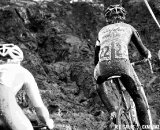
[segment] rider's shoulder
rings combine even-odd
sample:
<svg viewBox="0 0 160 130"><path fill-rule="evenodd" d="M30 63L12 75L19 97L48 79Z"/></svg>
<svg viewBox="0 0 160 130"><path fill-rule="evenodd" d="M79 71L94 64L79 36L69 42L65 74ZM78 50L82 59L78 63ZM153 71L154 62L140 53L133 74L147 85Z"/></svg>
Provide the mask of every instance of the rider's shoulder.
<svg viewBox="0 0 160 130"><path fill-rule="evenodd" d="M131 24L127 24L132 30L133 31L137 31L135 27L134 28Z"/></svg>
<svg viewBox="0 0 160 130"><path fill-rule="evenodd" d="M101 32L102 32L108 29L110 30L113 29L113 30L118 27L118 28L121 27L129 28L133 29L135 28L131 25L123 22L120 23L110 24L103 27L98 31Z"/></svg>
<svg viewBox="0 0 160 130"><path fill-rule="evenodd" d="M27 79L33 78L33 74L27 69L22 66L21 67L21 71L24 75L26 78Z"/></svg>
<svg viewBox="0 0 160 130"><path fill-rule="evenodd" d="M99 32L100 35L102 33L110 27L110 25L105 25L107 26L103 26L101 29L100 28L98 32Z"/></svg>
<svg viewBox="0 0 160 130"><path fill-rule="evenodd" d="M21 65L10 65L14 68L15 66L15 70L18 71L20 72L18 73L21 73L26 76L29 77L33 76L32 75L30 71Z"/></svg>
<svg viewBox="0 0 160 130"><path fill-rule="evenodd" d="M100 32L104 30L108 29L113 26L115 26L113 24L109 24L104 26L98 31Z"/></svg>
<svg viewBox="0 0 160 130"><path fill-rule="evenodd" d="M138 33L137 29L133 26L131 24L123 23L121 24L125 24L126 27L131 28L129 29L133 32L131 33Z"/></svg>

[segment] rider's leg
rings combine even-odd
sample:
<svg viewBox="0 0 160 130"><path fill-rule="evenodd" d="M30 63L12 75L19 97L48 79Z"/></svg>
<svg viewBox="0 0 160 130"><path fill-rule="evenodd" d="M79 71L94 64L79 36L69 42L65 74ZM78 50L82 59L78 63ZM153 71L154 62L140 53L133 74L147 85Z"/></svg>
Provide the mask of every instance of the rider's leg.
<svg viewBox="0 0 160 130"><path fill-rule="evenodd" d="M132 67L129 75L133 78L131 78L128 76L122 76L121 79L122 82L133 99L134 100L137 112L138 119L140 123L141 127L143 125L148 125L150 128L152 125L151 117L150 115L148 111L149 111L149 108L146 102L147 102L147 98L146 97L143 89L141 84L137 84L140 83L137 79L139 78L137 77L136 76L133 68ZM151 129L153 128L149 129L147 130L153 130Z"/></svg>
<svg viewBox="0 0 160 130"><path fill-rule="evenodd" d="M111 113L115 112L117 108L115 105L115 102L114 104L113 99L112 101L110 96L109 98L109 93L108 92L107 87L104 82L103 84L97 85L97 90L98 94L101 99L101 100L105 106L108 112Z"/></svg>
<svg viewBox="0 0 160 130"><path fill-rule="evenodd" d="M113 100L112 101L110 97L109 97L107 88L106 83L101 83L103 84L97 84L96 89L99 96L101 100L105 106L107 110L111 115L112 116L116 115L115 114L115 112L117 108L116 108L114 103ZM97 77L101 75L99 63L98 63L94 70L94 77L96 81L97 79Z"/></svg>

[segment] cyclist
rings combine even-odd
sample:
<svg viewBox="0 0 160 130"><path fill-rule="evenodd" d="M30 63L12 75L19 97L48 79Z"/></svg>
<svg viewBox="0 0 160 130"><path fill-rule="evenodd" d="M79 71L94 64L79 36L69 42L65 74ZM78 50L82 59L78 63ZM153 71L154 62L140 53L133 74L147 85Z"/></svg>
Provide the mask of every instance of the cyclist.
<svg viewBox="0 0 160 130"><path fill-rule="evenodd" d="M132 41L138 50L141 55L146 58L151 58L151 54L149 50L144 46L141 40L140 36L134 27L128 24L124 23L126 14L126 10L120 5L111 5L105 10L104 14L108 25L103 27L99 32L95 47L95 61L94 59L95 65L94 76L98 85L97 86L97 90L100 96L103 86L104 88L103 83L107 78L116 74L121 74L121 78L120 79L123 84L126 88L126 89L134 100L138 116L138 120L139 120L141 126L144 125L148 125L152 126L151 116L145 101L146 97L142 86L140 83L138 78L131 64L129 59L128 48L129 43ZM113 103L107 96L103 96L102 100L111 115L111 117L112 121L113 121L115 114L116 108L115 108Z"/></svg>
<svg viewBox="0 0 160 130"><path fill-rule="evenodd" d="M38 87L35 80L33 76L27 69L23 68L20 64L23 59L23 53L21 49L16 45L12 44L0 44L0 129L3 130L33 130L33 128L29 120L25 115L20 107L17 103L15 97L18 91L24 86L26 90L27 94L31 101L40 120L47 125L50 130L54 127L54 123L52 119L49 117L49 113L46 107L45 107L40 95Z"/></svg>

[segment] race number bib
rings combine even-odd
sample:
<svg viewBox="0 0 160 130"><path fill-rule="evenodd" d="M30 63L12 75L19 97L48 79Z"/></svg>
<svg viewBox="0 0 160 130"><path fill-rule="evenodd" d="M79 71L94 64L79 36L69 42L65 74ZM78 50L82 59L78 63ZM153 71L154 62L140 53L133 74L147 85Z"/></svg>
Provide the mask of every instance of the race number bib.
<svg viewBox="0 0 160 130"><path fill-rule="evenodd" d="M106 45L108 46L104 46L100 51L99 55L99 59L100 61L107 60L111 60L111 45Z"/></svg>
<svg viewBox="0 0 160 130"><path fill-rule="evenodd" d="M99 59L100 61L107 60L111 60L111 54L112 56L112 57L118 59L123 58L128 59L128 50L127 45L122 44L118 43L113 43L106 45L101 48L99 55Z"/></svg>
<svg viewBox="0 0 160 130"><path fill-rule="evenodd" d="M119 43L115 43L114 45L115 53L115 58L123 58L128 59L128 50L127 45Z"/></svg>

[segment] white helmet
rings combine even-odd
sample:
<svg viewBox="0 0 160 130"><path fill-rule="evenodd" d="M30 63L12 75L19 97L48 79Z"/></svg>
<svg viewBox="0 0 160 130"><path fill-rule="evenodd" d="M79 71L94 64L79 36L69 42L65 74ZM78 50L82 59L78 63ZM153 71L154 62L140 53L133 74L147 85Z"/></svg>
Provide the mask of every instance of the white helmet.
<svg viewBox="0 0 160 130"><path fill-rule="evenodd" d="M16 45L12 44L0 44L0 56L5 57L9 56L8 60L9 59L11 59L13 61L22 61L24 57L23 54L22 50Z"/></svg>

